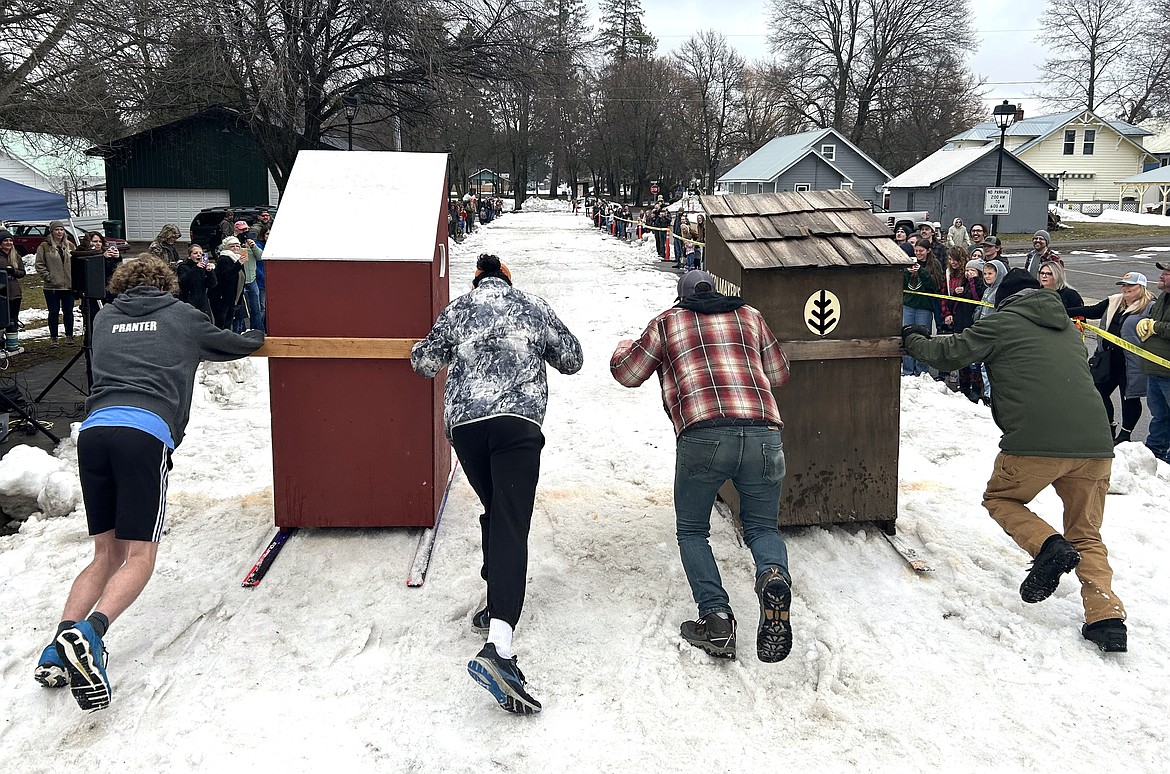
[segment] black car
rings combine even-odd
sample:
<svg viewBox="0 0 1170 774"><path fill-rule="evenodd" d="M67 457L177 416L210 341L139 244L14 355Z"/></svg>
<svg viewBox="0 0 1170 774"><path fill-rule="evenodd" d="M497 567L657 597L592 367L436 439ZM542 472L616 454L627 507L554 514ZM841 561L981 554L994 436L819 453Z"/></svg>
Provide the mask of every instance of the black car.
<svg viewBox="0 0 1170 774"><path fill-rule="evenodd" d="M201 210L193 219L190 226L189 235L190 241L198 243L207 251L214 251L219 245L221 241L219 227L224 218L225 213L230 209L234 214L234 221L242 220L255 227L260 211L268 211L274 220L277 211L275 207L258 205L252 206L242 206L229 207L214 207Z"/></svg>

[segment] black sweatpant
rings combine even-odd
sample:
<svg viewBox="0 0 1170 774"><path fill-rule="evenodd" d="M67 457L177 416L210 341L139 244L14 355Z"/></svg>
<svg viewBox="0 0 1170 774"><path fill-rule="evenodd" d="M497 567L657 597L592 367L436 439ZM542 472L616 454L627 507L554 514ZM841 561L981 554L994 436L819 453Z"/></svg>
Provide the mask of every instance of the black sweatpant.
<svg viewBox="0 0 1170 774"><path fill-rule="evenodd" d="M539 426L528 420L510 416L500 416L458 426L452 430L453 445L469 482L483 505L484 513L480 518L482 535L483 565L481 572L488 585L488 609L490 616L504 621L515 628L521 614L525 594L528 550L527 543L539 475L540 457L545 440Z"/></svg>

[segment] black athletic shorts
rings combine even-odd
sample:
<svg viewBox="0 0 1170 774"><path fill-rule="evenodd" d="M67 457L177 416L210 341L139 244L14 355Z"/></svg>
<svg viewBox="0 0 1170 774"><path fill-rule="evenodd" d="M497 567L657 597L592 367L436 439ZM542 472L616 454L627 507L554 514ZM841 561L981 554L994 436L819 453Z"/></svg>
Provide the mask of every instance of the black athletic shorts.
<svg viewBox="0 0 1170 774"><path fill-rule="evenodd" d="M136 428L99 426L84 429L78 436L78 460L80 479L90 535L98 535L114 529L116 539L158 542L162 533L165 515L168 475L171 468L171 449L153 436Z"/></svg>

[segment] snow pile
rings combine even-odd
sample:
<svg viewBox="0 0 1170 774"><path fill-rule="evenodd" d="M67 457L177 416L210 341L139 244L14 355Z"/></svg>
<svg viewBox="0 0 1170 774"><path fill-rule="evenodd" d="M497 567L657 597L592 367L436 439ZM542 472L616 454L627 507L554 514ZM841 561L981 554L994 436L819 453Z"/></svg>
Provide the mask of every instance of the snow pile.
<svg viewBox="0 0 1170 774"><path fill-rule="evenodd" d="M569 200L555 199L546 199L533 196L525 199L521 206L521 210L525 213L560 213L572 211L572 204Z"/></svg>
<svg viewBox="0 0 1170 774"><path fill-rule="evenodd" d="M1099 216L1092 216L1073 210L1053 206L1050 210L1060 217L1062 222L1100 222L1155 226L1170 228L1170 216L1165 216L1143 213L1134 213L1126 212L1116 209L1105 209Z"/></svg>
<svg viewBox="0 0 1170 774"><path fill-rule="evenodd" d="M34 446L18 445L9 450L0 461L0 508L12 518L23 520L40 511L47 516L63 516L72 512L81 502L74 455L53 456Z"/></svg>
<svg viewBox="0 0 1170 774"><path fill-rule="evenodd" d="M174 456L167 523L155 575L142 595L107 634L114 703L104 712L82 716L67 691L41 689L30 676L74 578L91 556L83 514L25 522L18 534L0 539L0 737L0 771L51 772L80 753L125 772L190 771L583 772L678 771L693 760L712 759L711 770L743 772L782 763L795 771L1019 771L1148 770L1169 756L1170 590L1164 578L1170 531L1170 466L1150 462L1138 444L1120 446L1116 492L1107 498L1104 526L1118 594L1130 610L1130 653L1105 656L1081 638L1079 585L1070 575L1044 604L1025 605L1017 592L1029 561L979 505L1000 437L987 410L926 377L902 379L898 531L932 563L934 573L914 575L875 528L827 526L785 529L794 581L794 650L780 665L761 664L753 656L757 609L751 556L724 515L712 518L712 544L739 623L739 661L715 661L680 640L678 623L696 615L674 541L674 439L655 379L635 390L614 383L607 362L618 339L637 335L654 314L674 303L677 276L655 256L652 242L629 246L564 213L516 213L491 224L451 251L451 292L466 290L478 252L491 251L508 263L517 287L544 297L582 341L587 362L577 376L552 375L541 476L530 539L528 597L515 642L521 666L546 711L531 719L507 715L467 676L465 665L483 644L468 623L481 604L479 503L460 472L454 481L424 588L404 587L418 535L408 530L304 530L293 536L259 589L242 589L239 583L274 533L267 364L258 358L232 373L203 369L186 440ZM68 442L57 457L19 463L17 479L71 472ZM1040 493L1033 507L1059 525L1060 503L1052 489ZM826 384L826 392L843 400L863 386ZM391 401L354 412L394 411Z"/></svg>

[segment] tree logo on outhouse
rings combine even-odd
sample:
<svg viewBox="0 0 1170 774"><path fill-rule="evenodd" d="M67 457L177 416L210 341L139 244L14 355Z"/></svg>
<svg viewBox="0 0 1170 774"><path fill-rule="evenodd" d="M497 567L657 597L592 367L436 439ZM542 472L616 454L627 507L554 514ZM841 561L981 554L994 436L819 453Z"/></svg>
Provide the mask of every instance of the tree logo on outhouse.
<svg viewBox="0 0 1170 774"><path fill-rule="evenodd" d="M811 295L807 301L804 310L806 326L815 334L825 336L834 330L840 321L840 302L837 296L828 290L819 290Z"/></svg>

